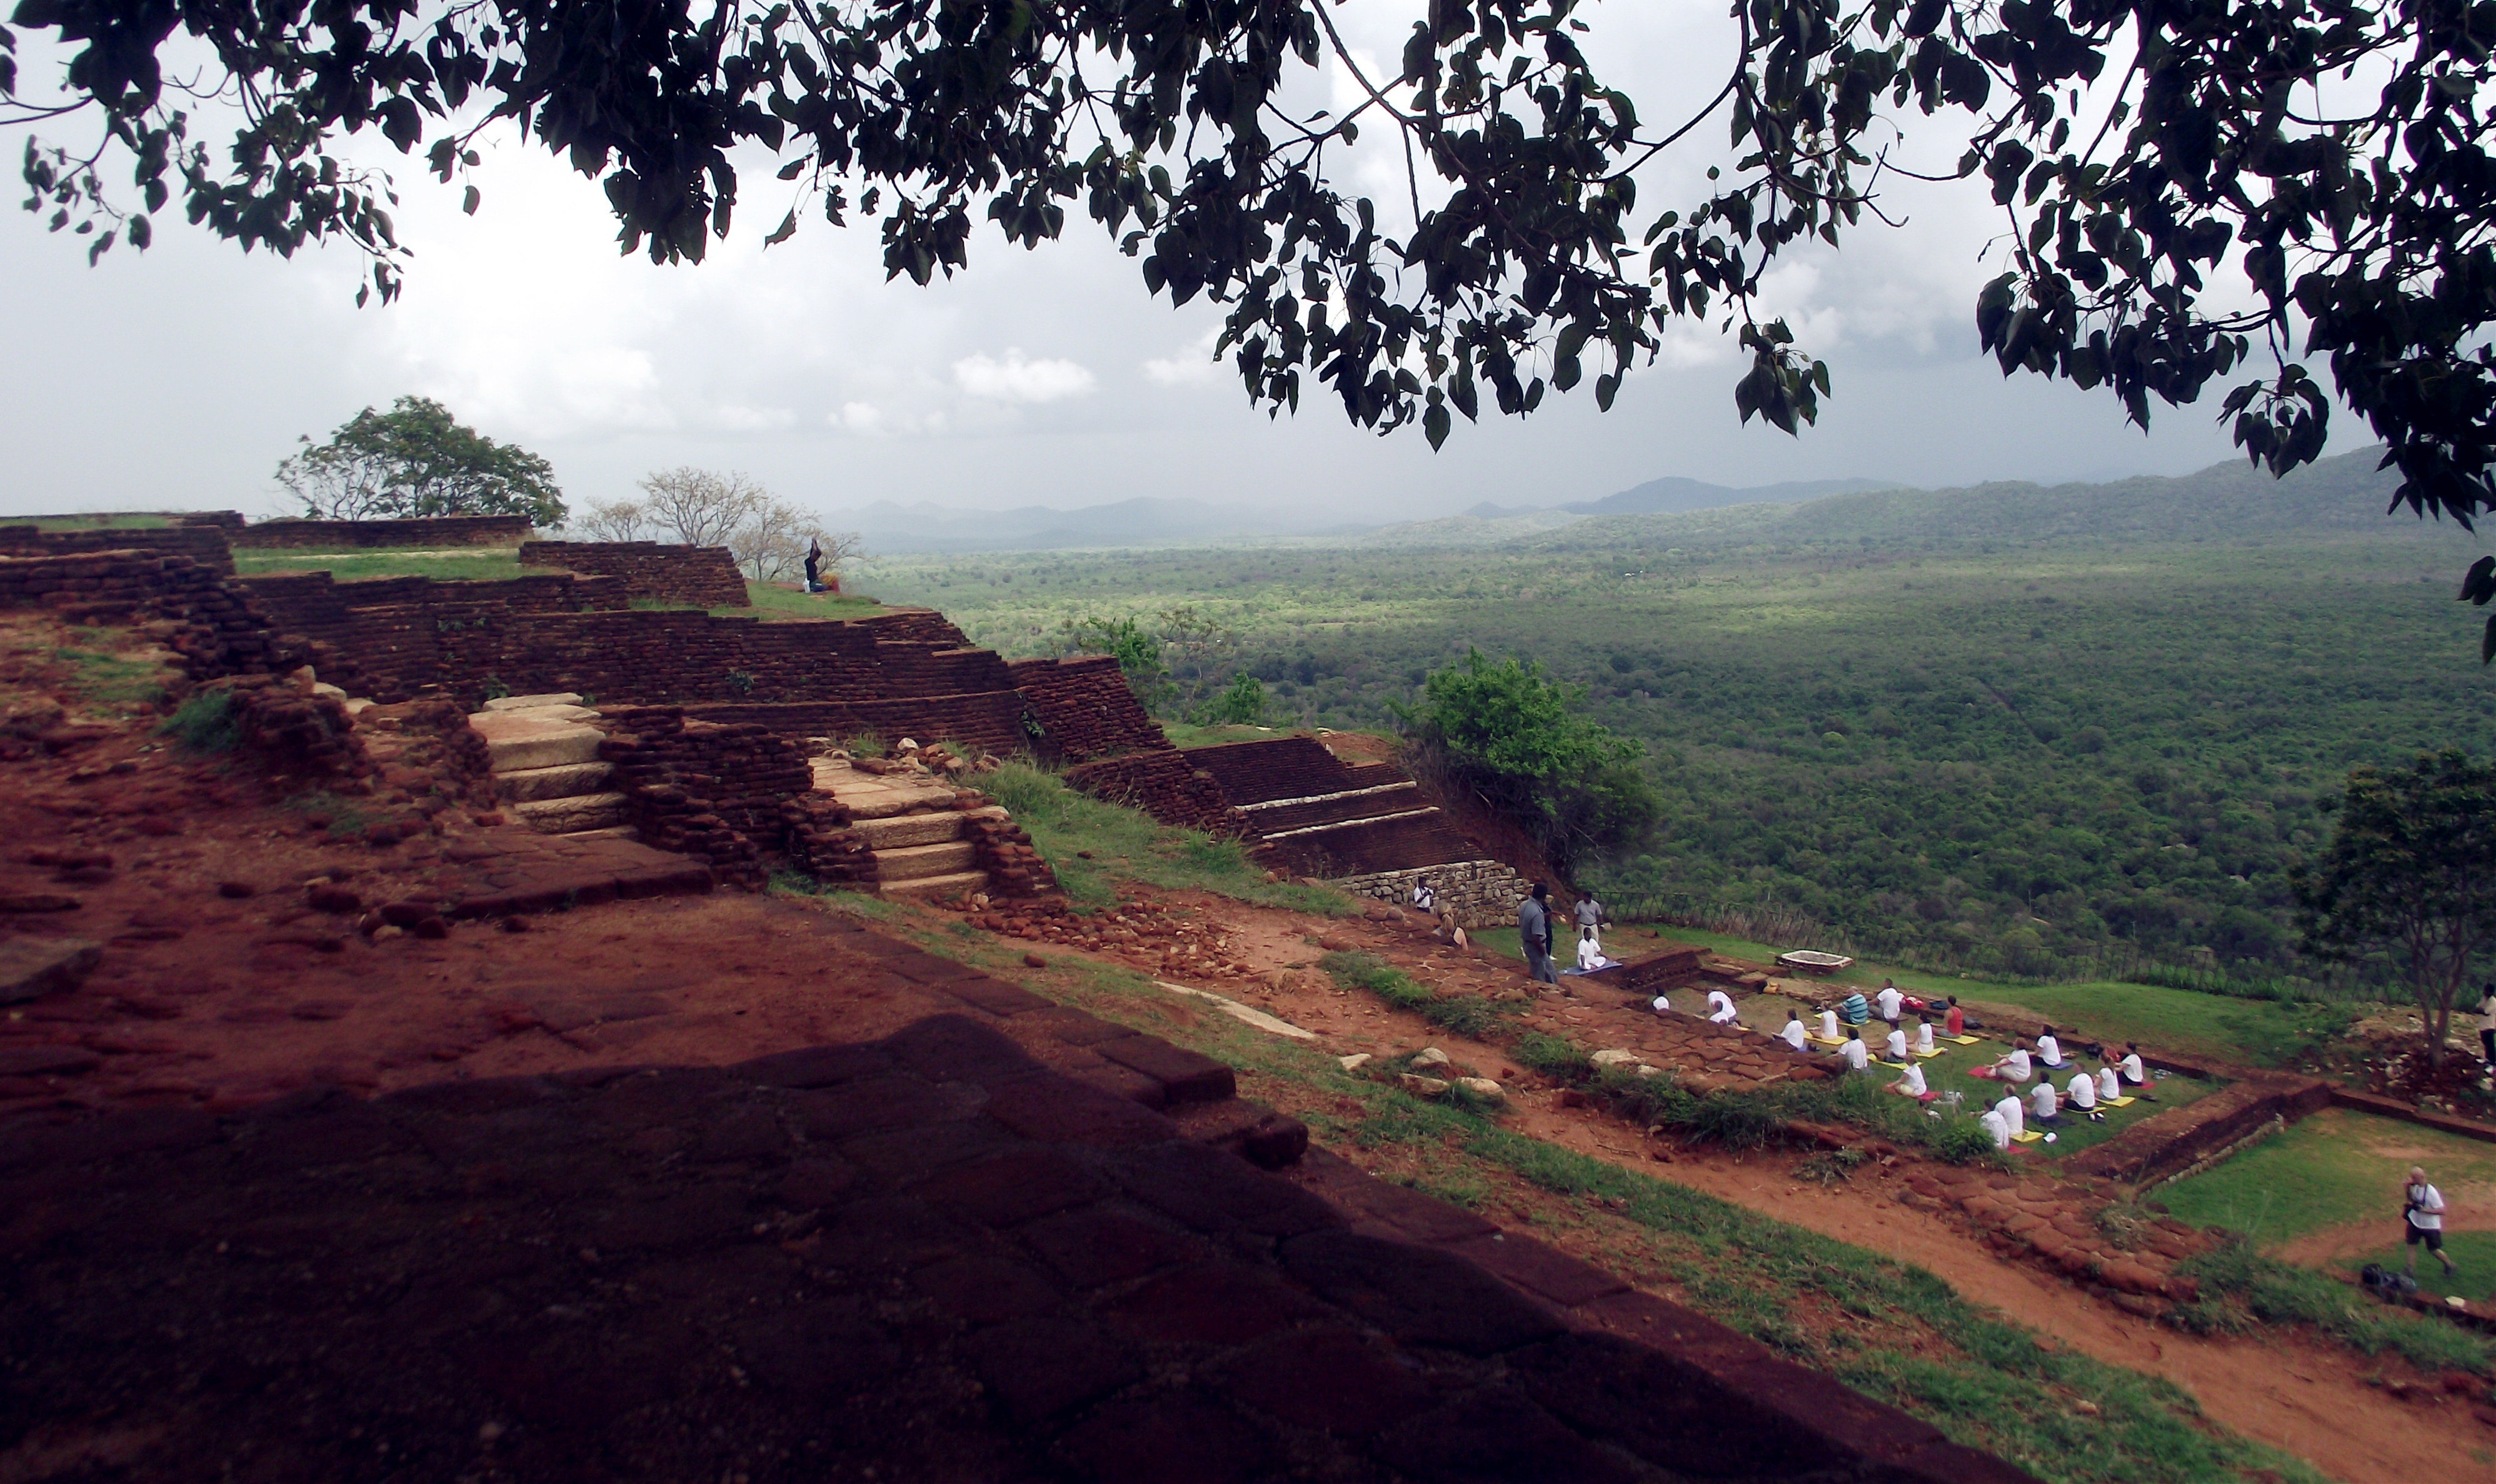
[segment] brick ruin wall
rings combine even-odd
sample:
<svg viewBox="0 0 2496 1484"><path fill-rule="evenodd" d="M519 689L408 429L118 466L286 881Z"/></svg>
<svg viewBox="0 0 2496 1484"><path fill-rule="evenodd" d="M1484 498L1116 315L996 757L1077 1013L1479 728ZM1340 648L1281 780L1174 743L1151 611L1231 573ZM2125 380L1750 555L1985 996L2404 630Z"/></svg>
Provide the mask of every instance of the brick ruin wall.
<svg viewBox="0 0 2496 1484"><path fill-rule="evenodd" d="M1231 802L1241 806L1342 791L1357 786L1349 781L1350 769L1313 736L1295 735L1190 750L1196 765L1212 774Z"/></svg>
<svg viewBox="0 0 2496 1484"><path fill-rule="evenodd" d="M230 535L233 547L244 549L292 549L321 551L394 548L441 548L470 546L515 546L530 539L534 529L526 516L486 515L377 520L334 520L285 518L248 524Z"/></svg>
<svg viewBox="0 0 2496 1484"><path fill-rule="evenodd" d="M1516 907L1527 895L1531 883L1505 864L1492 860L1473 860L1359 874L1332 879L1327 883L1356 896L1367 897L1396 905L1409 905L1415 881L1423 875L1430 876L1441 914L1473 931L1513 924Z"/></svg>
<svg viewBox="0 0 2496 1484"><path fill-rule="evenodd" d="M636 707L609 711L605 719L610 729L600 756L614 767L614 787L629 796L636 824L644 843L707 864L722 879L758 890L768 878L764 856L786 853L789 802L813 788L812 771L796 742L751 725L724 726L686 719L677 707Z"/></svg>
<svg viewBox="0 0 2496 1484"><path fill-rule="evenodd" d="M1388 870L1450 864L1483 857L1480 849L1435 816L1360 821L1317 833L1266 839L1258 847L1259 857L1269 859L1298 875L1332 880Z"/></svg>
<svg viewBox="0 0 2496 1484"><path fill-rule="evenodd" d="M2187 1105L2157 1114L2135 1125L2114 1137L2070 1158L2064 1164L2068 1176L2101 1176L2138 1187L2176 1177L2274 1125L2295 1122L2330 1103L2330 1085L2316 1079L2255 1072Z"/></svg>
<svg viewBox="0 0 2496 1484"><path fill-rule="evenodd" d="M517 560L523 567L547 567L621 580L631 598L702 607L751 606L746 582L728 548L640 541L620 542L579 542L531 540L520 543Z"/></svg>
<svg viewBox="0 0 2496 1484"><path fill-rule="evenodd" d="M688 715L712 722L754 724L783 735L845 739L868 732L889 747L905 737L924 743L957 743L974 757L984 752L1006 758L1030 750L1033 744L1026 727L1029 705L1019 692L1004 691L964 695L766 703L698 703L687 708Z"/></svg>
<svg viewBox="0 0 2496 1484"><path fill-rule="evenodd" d="M107 528L45 531L33 525L0 525L0 555L24 557L140 550L183 555L217 575L231 575L235 570L227 533L213 524L190 524L137 528Z"/></svg>
<svg viewBox="0 0 2496 1484"><path fill-rule="evenodd" d="M1038 747L1042 757L1076 764L1129 753L1171 750L1167 737L1135 697L1114 658L1093 657L1065 660L1029 660L1011 665L1008 684L1025 694L1042 732Z"/></svg>
<svg viewBox="0 0 2496 1484"><path fill-rule="evenodd" d="M182 659L193 681L238 674L266 674L296 667L309 657L303 649L282 643L247 598L186 554L141 549L34 556L0 556L0 608L46 608L77 623L162 623L163 629L150 632Z"/></svg>
<svg viewBox="0 0 2496 1484"><path fill-rule="evenodd" d="M1194 767L1191 754L1167 746L1160 750L1137 752L1076 765L1064 772L1065 783L1084 793L1143 811L1164 823L1224 837L1237 837L1248 830L1242 816L1232 806L1211 775Z"/></svg>
<svg viewBox="0 0 2496 1484"><path fill-rule="evenodd" d="M622 609L627 600L619 582L556 573L483 581L440 581L417 575L339 583L323 572L268 574L237 581L281 633L312 641L315 665L328 680L386 703L406 699L431 689L457 690L452 680L481 656L488 666L477 675L489 677L501 656L499 640L522 615ZM482 677L463 700L473 708L486 688Z"/></svg>

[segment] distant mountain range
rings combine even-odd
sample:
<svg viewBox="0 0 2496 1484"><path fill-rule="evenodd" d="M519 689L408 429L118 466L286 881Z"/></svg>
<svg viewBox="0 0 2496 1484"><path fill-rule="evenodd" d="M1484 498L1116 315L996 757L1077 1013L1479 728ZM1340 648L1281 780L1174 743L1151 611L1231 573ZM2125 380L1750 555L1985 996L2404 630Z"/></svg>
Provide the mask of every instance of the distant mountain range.
<svg viewBox="0 0 2496 1484"><path fill-rule="evenodd" d="M1954 489L1921 490L1871 479L1794 481L1740 489L1669 476L1598 499L1545 507L1479 505L1455 516L1388 525L1326 525L1249 509L1181 499L1140 498L1069 510L1036 506L982 512L883 502L833 517L836 524L859 530L870 551L888 554L1193 546L1283 541L1357 546L1458 547L1531 543L1557 547L1803 545L1836 542L1917 545L2065 541L2172 541L2380 531L2396 476L2376 470L2380 449L2330 457L2278 481L2235 459L2176 478L2140 477L2101 483L1995 482Z"/></svg>

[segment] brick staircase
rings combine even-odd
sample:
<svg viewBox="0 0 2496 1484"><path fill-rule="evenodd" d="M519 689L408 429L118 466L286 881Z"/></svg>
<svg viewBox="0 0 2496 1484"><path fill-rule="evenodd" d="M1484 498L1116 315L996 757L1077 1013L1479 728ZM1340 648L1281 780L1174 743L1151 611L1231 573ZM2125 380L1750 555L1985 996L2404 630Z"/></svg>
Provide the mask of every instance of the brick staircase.
<svg viewBox="0 0 2496 1484"><path fill-rule="evenodd" d="M601 714L580 704L580 696L568 693L506 697L485 702L486 710L470 715L470 726L487 740L494 791L505 812L536 832L575 839L638 838L629 821L628 795L610 788L612 767L599 757L606 731L592 724Z"/></svg>
<svg viewBox="0 0 2496 1484"><path fill-rule="evenodd" d="M1006 818L1003 808L992 805L965 811L954 785L916 769L879 773L857 768L847 758L813 758L816 791L829 794L852 816L850 827L864 836L875 860L876 894L887 896L933 896L984 891L989 878L977 864L978 847L968 836L971 820Z"/></svg>

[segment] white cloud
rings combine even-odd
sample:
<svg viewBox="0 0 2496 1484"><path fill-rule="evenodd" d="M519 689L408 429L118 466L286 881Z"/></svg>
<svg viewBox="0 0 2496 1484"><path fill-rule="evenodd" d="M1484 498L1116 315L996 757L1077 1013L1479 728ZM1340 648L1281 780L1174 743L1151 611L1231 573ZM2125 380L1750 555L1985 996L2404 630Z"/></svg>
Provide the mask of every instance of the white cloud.
<svg viewBox="0 0 2496 1484"><path fill-rule="evenodd" d="M1162 386L1182 386L1210 384L1223 378L1225 365L1215 357L1214 349L1219 337L1220 326L1210 326L1191 344L1170 356L1148 358L1142 363L1147 380Z"/></svg>
<svg viewBox="0 0 2496 1484"><path fill-rule="evenodd" d="M1096 377L1084 366L1068 359L1025 359L1019 349L1010 349L1002 361L982 352L953 361L952 368L955 385L970 395L1000 401L1040 404L1084 395L1094 388Z"/></svg>

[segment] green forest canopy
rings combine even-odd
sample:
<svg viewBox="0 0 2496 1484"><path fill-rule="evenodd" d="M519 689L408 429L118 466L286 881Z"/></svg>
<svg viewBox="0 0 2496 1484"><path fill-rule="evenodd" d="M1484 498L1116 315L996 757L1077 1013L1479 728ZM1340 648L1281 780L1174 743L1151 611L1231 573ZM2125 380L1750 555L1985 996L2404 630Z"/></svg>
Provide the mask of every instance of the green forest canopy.
<svg viewBox="0 0 2496 1484"><path fill-rule="evenodd" d="M2244 537L2223 507L2238 472L2063 490L1843 496L1806 506L1590 520L1508 548L1312 547L888 559L873 579L884 598L940 605L983 644L1036 653L1068 614L1194 603L1242 633L1228 665L1263 680L1278 719L1386 729L1430 673L1472 650L1539 660L1556 679L1589 686L1588 718L1645 744L1663 820L1651 841L1595 874L1615 894L1679 894L1708 904L1775 904L1994 968L2136 949L2158 959L2279 972L2293 963L2292 860L2328 837L2323 804L2356 762L2398 763L2447 744L2496 752L2496 693L2457 641L2477 620L2447 580L2468 540L2429 526L2394 539L2347 532L2351 479L2384 480L2360 453L2263 489L2286 515ZM2125 536L2092 535L2094 507Z"/></svg>

